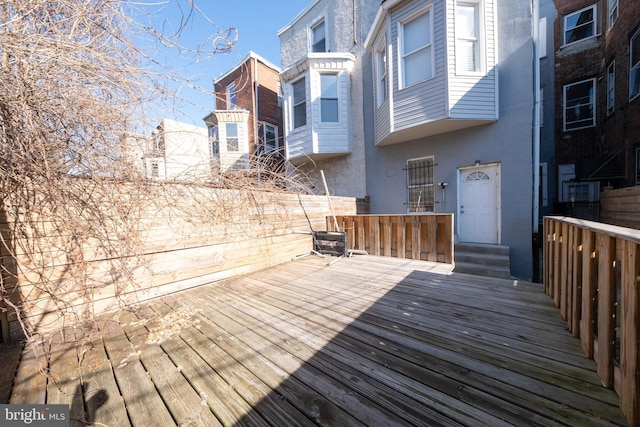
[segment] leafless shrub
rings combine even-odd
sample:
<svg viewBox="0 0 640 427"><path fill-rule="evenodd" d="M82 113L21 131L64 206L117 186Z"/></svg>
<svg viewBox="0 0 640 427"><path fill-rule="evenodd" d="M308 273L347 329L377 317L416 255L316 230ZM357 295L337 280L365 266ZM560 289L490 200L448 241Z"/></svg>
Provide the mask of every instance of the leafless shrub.
<svg viewBox="0 0 640 427"><path fill-rule="evenodd" d="M172 97L164 81L181 81L179 73L155 62L135 40L177 48L183 24L169 35L133 18L135 4L117 0L8 0L0 3L0 192L2 199L0 214L3 259L0 292L4 304L14 310L18 319L22 319L16 280L27 278L32 285L28 292L53 303L60 316L73 314L77 320L88 319L92 313L91 303L79 310L59 296L68 291L58 279L60 271L51 269L52 262L65 268L64 274L74 277L74 286L80 285L80 297L91 302L96 285L89 266L94 257L103 256L111 261L109 282L118 287L126 283L136 265L148 226L143 220L148 213L147 200L160 200L165 192L163 184L147 180L139 163L139 138L133 136L146 126L150 106ZM215 204L198 196L199 188L233 188L246 190L277 191L291 190L306 192L307 184L302 178L286 179L282 168L265 167L265 159L256 158L243 170L213 174L210 181L183 187L199 203L188 207L168 206L161 215L192 215L202 221L223 222L237 206ZM221 30L213 24L212 38L190 53L209 56L231 48L237 35L234 29ZM199 11L190 1L185 4L183 22ZM28 335L41 326L22 322L23 332Z"/></svg>

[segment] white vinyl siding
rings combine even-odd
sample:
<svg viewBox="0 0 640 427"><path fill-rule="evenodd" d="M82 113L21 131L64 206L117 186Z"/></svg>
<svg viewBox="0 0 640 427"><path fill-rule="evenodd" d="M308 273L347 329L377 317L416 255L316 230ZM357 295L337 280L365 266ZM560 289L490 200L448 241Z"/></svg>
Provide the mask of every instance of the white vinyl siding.
<svg viewBox="0 0 640 427"><path fill-rule="evenodd" d="M473 119L496 120L498 116L497 77L497 60L495 48L496 44L494 25L496 17L493 1L481 1L476 3L479 14L479 25L482 30L479 34L480 40L477 47L482 51L478 54L481 59L482 65L485 69L483 73L458 73L456 67L457 52L455 47L456 23L455 5L453 0L448 0L450 11L447 22L449 39L447 46L449 53L449 99L450 117L457 119Z"/></svg>
<svg viewBox="0 0 640 427"><path fill-rule="evenodd" d="M352 57L345 58L343 53L341 57L315 57L308 60L304 74L292 83L286 83L286 111L290 111L287 121L295 121L293 104L299 98L294 96L296 83L305 81L305 126L294 128L293 123L287 125L288 132L286 136L286 157L295 164L304 161L337 155L343 155L351 152L351 111L350 74L348 70L353 61ZM298 85L298 93L302 94L302 87Z"/></svg>
<svg viewBox="0 0 640 427"><path fill-rule="evenodd" d="M402 87L400 73L403 65L397 63L393 64L393 108L391 112L393 116L393 130L399 130L412 127L416 124L444 118L446 114L445 108L446 90L446 84L444 40L443 9L442 4L435 4L430 10L433 26L433 57L434 73L432 78L405 89L397 90ZM411 2L406 6L400 9L391 16L391 40L399 40L400 23L405 22L417 13L421 12L424 8L424 2ZM397 44L395 49L401 49ZM397 54L400 59L402 54Z"/></svg>

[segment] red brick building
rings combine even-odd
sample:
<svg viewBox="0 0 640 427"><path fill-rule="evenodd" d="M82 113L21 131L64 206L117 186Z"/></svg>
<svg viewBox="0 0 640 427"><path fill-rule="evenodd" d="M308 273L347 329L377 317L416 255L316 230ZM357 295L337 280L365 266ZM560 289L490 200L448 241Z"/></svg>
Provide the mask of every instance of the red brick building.
<svg viewBox="0 0 640 427"><path fill-rule="evenodd" d="M625 0L555 0L557 15L554 25L555 53L555 161L558 182L557 193L558 210L583 205L583 210L567 212L575 216L595 217L598 210L588 205L598 203L600 190L606 186L623 187L640 184L640 87L640 8Z"/></svg>
<svg viewBox="0 0 640 427"><path fill-rule="evenodd" d="M213 112L203 119L208 126L212 156L220 161L220 169L225 170L251 167L259 164L278 169L282 167L283 149L281 96L280 91L279 68L251 51L239 64L218 78L214 80L215 99Z"/></svg>

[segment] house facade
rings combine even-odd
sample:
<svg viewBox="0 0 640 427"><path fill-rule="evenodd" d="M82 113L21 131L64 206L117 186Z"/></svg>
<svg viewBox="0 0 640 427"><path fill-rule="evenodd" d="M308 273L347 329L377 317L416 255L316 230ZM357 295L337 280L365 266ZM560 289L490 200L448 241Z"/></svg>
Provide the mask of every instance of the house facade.
<svg viewBox="0 0 640 427"><path fill-rule="evenodd" d="M214 80L214 110L204 118L208 130L213 167L223 172L231 170L264 167L277 171L283 168L282 100L279 77L280 68L251 51L239 64Z"/></svg>
<svg viewBox="0 0 640 427"><path fill-rule="evenodd" d="M557 212L588 219L599 219L599 194L606 187L620 188L640 184L640 135L638 131L640 120L640 25L640 11L633 2L613 0L555 0L557 15L554 23L555 63L555 155L557 175Z"/></svg>
<svg viewBox="0 0 640 427"><path fill-rule="evenodd" d="M279 31L282 70L281 77L284 93L284 132L286 143L286 154L290 174L302 174L315 183L315 191L322 194L324 190L320 172L323 171L330 194L343 196L365 197L367 193L365 172L366 168L365 155L364 118L362 105L363 91L367 84L362 79L362 59L365 53L364 40L378 5L370 1L358 0L314 0L290 23Z"/></svg>
<svg viewBox="0 0 640 427"><path fill-rule="evenodd" d="M363 190L369 196L371 213L451 212L455 214L456 241L510 246L512 274L525 278L532 277L532 238L534 219L534 177L538 170L534 152L534 79L533 17L530 2L519 0L386 0L381 2L317 0L313 2L289 25L280 31L284 93L285 136L287 157L292 162L329 170L330 190L340 189L340 194L361 197ZM338 110L338 121L326 123L324 113L330 118L331 107Z"/></svg>
<svg viewBox="0 0 640 427"><path fill-rule="evenodd" d="M165 118L161 122L146 141L146 146L142 157L145 176L150 179L159 180L198 182L209 182L211 177L209 146L207 129Z"/></svg>

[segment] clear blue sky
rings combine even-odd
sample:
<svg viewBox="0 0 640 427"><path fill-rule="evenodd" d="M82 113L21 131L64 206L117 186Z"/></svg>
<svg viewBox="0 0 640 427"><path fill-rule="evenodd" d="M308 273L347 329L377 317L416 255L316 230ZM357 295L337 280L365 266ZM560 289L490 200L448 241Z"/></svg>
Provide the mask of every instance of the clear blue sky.
<svg viewBox="0 0 640 427"><path fill-rule="evenodd" d="M210 21L196 14L187 22L180 36L179 44L196 50L204 41L204 49L212 49L212 39L218 31L225 31L232 26L238 29L238 38L234 48L230 52L196 60L188 53L172 50L154 54L158 60L178 70L182 75L187 76L199 86L212 91L212 80L237 65L251 50L280 67L280 49L277 31L292 21L312 0L223 0L193 0L197 6ZM213 96L183 86L178 89L180 97L189 100L154 114L204 127L203 117L211 111L213 106ZM166 33L178 27L181 19L179 4L183 10L188 10L187 0L168 0L145 5L145 11L153 14L153 22L156 27L164 26Z"/></svg>

